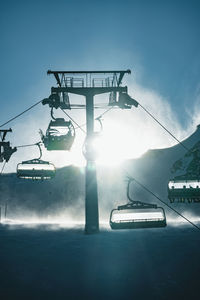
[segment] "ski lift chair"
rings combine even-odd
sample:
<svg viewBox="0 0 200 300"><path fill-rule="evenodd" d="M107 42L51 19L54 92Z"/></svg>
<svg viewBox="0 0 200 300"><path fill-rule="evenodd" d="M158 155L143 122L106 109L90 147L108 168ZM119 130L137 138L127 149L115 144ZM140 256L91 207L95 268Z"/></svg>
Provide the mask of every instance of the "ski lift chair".
<svg viewBox="0 0 200 300"><path fill-rule="evenodd" d="M26 179L41 180L52 179L55 175L56 170L54 165L51 163L47 161L44 161L40 159L42 155L41 146L40 148L40 143L35 144L39 147L40 153L40 157L35 159L24 161L23 162L18 164L17 167L17 177L20 178Z"/></svg>
<svg viewBox="0 0 200 300"><path fill-rule="evenodd" d="M64 118L54 118L52 113L53 109L52 108L51 115L53 119L54 120L51 120L48 127L45 136L40 130L41 137L44 144L44 145L48 151L57 150L70 150L73 144L75 137L75 130L73 125L71 121L67 121L66 122Z"/></svg>
<svg viewBox="0 0 200 300"><path fill-rule="evenodd" d="M164 210L162 207L158 207L156 204L152 204L146 203L139 201L135 201L130 198L129 191L130 183L134 180L129 178L127 189L127 196L130 202L124 205L119 206L111 211L110 218L110 225L112 229L130 229L143 228L166 227L166 218Z"/></svg>
<svg viewBox="0 0 200 300"><path fill-rule="evenodd" d="M16 147L12 148L10 145L10 142L4 142L4 146L2 147L4 147L4 151L3 156L6 162L8 162L12 154L17 151L17 148Z"/></svg>
<svg viewBox="0 0 200 300"><path fill-rule="evenodd" d="M187 201L189 203L196 202L200 202L200 181L199 176L184 175L182 176L178 176L168 182L168 198L171 203L178 202L183 202Z"/></svg>

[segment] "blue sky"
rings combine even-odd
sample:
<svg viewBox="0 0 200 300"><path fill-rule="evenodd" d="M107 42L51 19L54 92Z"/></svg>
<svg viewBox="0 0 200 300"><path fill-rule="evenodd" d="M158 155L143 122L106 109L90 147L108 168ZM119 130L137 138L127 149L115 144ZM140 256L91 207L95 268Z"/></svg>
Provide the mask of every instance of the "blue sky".
<svg viewBox="0 0 200 300"><path fill-rule="evenodd" d="M192 0L184 1L155 1L135 0L113 1L80 0L72 1L67 0L47 1L12 1L8 0L1 2L0 10L0 20L1 42L0 52L1 68L0 74L1 88L0 100L1 106L0 119L2 123L35 102L49 95L51 86L55 83L53 79L46 75L47 69L67 69L71 70L84 69L125 69L130 68L132 72L131 79L144 88L155 91L167 100L182 126L187 126L190 121L187 113L188 109L192 111L199 98L200 86L199 82L200 74L200 2Z"/></svg>

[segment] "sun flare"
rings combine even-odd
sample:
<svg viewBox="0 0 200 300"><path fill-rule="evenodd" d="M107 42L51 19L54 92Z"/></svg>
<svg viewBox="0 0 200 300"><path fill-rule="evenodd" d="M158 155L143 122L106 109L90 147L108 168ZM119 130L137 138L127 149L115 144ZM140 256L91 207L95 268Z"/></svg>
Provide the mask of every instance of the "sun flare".
<svg viewBox="0 0 200 300"><path fill-rule="evenodd" d="M122 125L113 121L111 121L106 124L105 129L94 141L94 147L96 151L97 155L97 164L104 165L116 165L127 159L133 158L137 158L143 154L148 148L147 144L141 140L138 144L138 138L132 128L128 125L124 124Z"/></svg>
<svg viewBox="0 0 200 300"><path fill-rule="evenodd" d="M150 149L161 148L170 144L158 127L152 125L150 121L145 119L141 120L141 116L128 111L122 115L116 112L114 112L112 117L106 118L103 121L103 130L101 131L97 123L95 121L95 127L94 132L97 132L92 143L92 147L95 154L96 164L100 166L117 166L127 159L137 159ZM58 156L56 151L51 151L51 154L44 150L48 160L55 162L57 167L61 167L69 165L73 165L79 167L85 167L86 163L86 160L83 153L85 137L85 134L79 130L76 135L75 141L70 151L60 151Z"/></svg>

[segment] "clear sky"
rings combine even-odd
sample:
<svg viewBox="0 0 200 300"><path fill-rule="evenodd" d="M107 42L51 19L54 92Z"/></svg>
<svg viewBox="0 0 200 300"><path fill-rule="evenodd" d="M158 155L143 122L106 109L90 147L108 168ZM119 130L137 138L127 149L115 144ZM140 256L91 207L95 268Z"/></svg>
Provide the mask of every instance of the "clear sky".
<svg viewBox="0 0 200 300"><path fill-rule="evenodd" d="M155 91L165 99L175 113L178 121L183 127L187 127L190 121L188 111L191 113L198 103L200 88L200 2L192 0L184 1L175 0L171 1L155 0L148 1L142 0L112 0L79 0L73 1L69 0L11 1L13 0L1 1L0 8L0 27L1 37L0 56L1 64L0 75L1 87L0 100L1 106L0 117L1 123L37 101L49 95L51 86L56 82L45 73L49 69L66 69L70 70L87 69L125 69L130 68L132 72L132 81L146 89Z"/></svg>

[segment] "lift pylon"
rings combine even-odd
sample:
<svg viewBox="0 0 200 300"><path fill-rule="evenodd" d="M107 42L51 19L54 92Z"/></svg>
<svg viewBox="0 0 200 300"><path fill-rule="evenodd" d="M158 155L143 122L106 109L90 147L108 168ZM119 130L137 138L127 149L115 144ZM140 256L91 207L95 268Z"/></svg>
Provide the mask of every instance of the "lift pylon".
<svg viewBox="0 0 200 300"><path fill-rule="evenodd" d="M8 132L12 132L12 131L11 127L10 129L0 129L0 163L4 161L7 162L8 162L12 154L17 151L17 149L16 147L12 148L10 145L10 142L6 142L5 139Z"/></svg>
<svg viewBox="0 0 200 300"><path fill-rule="evenodd" d="M94 155L91 155L90 142L87 142L92 139L94 132L94 96L99 94L108 93L127 93L127 86L121 87L122 81L125 74L130 74L131 70L119 71L53 71L49 70L46 74L53 74L59 87L51 87L51 95L52 101L59 103L57 99L57 95L61 95L63 93L70 93L85 96L86 102L86 125L87 129L86 142L86 160L87 160L85 178L85 188L85 234L98 233L99 229L98 196L98 192L96 174L96 168ZM45 104L53 105L49 96L49 101L45 100Z"/></svg>

